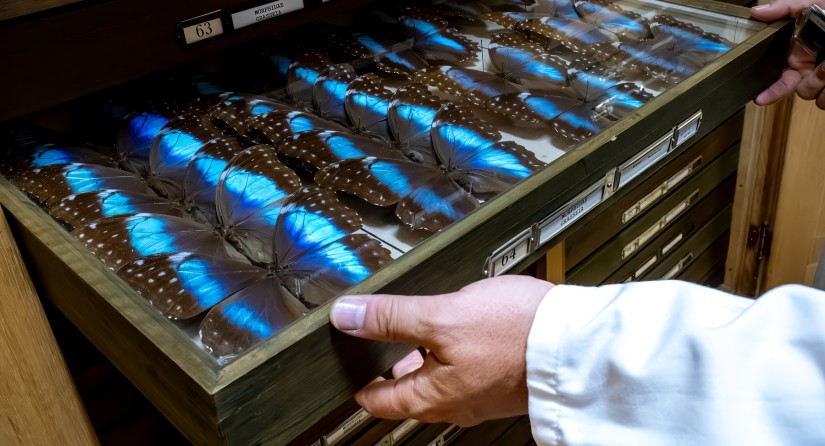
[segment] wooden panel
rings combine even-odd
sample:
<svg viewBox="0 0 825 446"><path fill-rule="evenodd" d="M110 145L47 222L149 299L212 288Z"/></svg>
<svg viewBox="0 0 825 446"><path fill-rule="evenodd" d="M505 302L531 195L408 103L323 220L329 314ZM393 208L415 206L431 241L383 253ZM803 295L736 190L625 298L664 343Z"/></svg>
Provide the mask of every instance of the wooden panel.
<svg viewBox="0 0 825 446"><path fill-rule="evenodd" d="M811 284L825 232L825 176L823 172L825 157L821 132L825 125L825 112L816 108L814 103L796 98L790 118L781 184L777 203L771 254L768 260L765 291L786 283L800 283Z"/></svg>
<svg viewBox="0 0 825 446"><path fill-rule="evenodd" d="M703 253L699 254L695 261L681 272L675 279L701 284L708 286L716 286L717 284L704 282L707 280L712 280L718 274L714 273L724 268L724 260L726 255L729 242L729 232L726 232L707 249Z"/></svg>
<svg viewBox="0 0 825 446"><path fill-rule="evenodd" d="M80 0L5 0L0 3L0 21L9 19L45 10L79 2Z"/></svg>
<svg viewBox="0 0 825 446"><path fill-rule="evenodd" d="M4 290L0 304L0 373L0 445L84 445L97 444L97 440L73 382L64 362L7 222L4 214L0 210L0 289Z"/></svg>
<svg viewBox="0 0 825 446"><path fill-rule="evenodd" d="M548 281L555 284L560 284L566 282L565 274L567 269L565 255L565 240L561 242L549 250L546 254L537 261L537 270L536 277L540 279Z"/></svg>

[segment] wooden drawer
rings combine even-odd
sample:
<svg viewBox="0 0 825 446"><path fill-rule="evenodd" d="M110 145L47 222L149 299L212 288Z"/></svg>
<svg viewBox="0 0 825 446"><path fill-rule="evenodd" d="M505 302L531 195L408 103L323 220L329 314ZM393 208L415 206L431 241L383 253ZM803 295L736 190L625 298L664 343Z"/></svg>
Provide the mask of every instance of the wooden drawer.
<svg viewBox="0 0 825 446"><path fill-rule="evenodd" d="M738 153L738 146L730 149L657 204L587 258L567 273L568 283L583 285L596 285L601 283L632 258L636 258L642 248L651 245L658 246L655 242L667 243L666 239L660 236L663 231L681 222L689 223L682 218L685 213L695 208L701 203L708 206L704 199L713 192L732 175L736 168ZM725 189L721 189L718 195L714 196L714 200L721 199L723 205L732 201L731 184ZM643 265L634 263L634 270ZM700 222L699 227L703 226L704 222ZM715 202L708 205L713 207Z"/></svg>
<svg viewBox="0 0 825 446"><path fill-rule="evenodd" d="M728 206L685 243L674 249L671 254L667 256L650 269L648 273L644 274L639 280L667 280L676 278L693 264L701 253L711 247L715 241L729 231L732 206Z"/></svg>
<svg viewBox="0 0 825 446"><path fill-rule="evenodd" d="M329 302L226 365L217 362L95 258L51 218L3 179L0 183L0 203L6 209L41 295L48 297L189 440L197 444L311 444L332 431L353 412L352 395L415 347L357 340L339 333L329 325ZM600 134L572 148L549 165L464 218L418 245L347 293L438 293L452 291L491 272L493 261L509 252L510 240L525 240L526 252L510 265L513 273L534 262L565 236L594 219L591 211L601 213L612 204L610 195L625 188L615 177L615 170L701 112L701 124L684 146L703 137L734 114L779 75L791 33L790 22L772 23L691 77L668 90ZM241 32L221 42L208 43L180 54L166 45L157 55L162 60L143 67L123 60L133 56L138 63L152 59L160 35L170 39L171 26L199 7L233 8L244 2L214 0L198 6L116 0L36 19L37 23L0 23L0 41L30 43L24 47L0 50L0 61L16 69L6 70L0 80L12 111L0 117L7 119L174 64L209 56L211 50L245 39ZM740 21L748 16L749 10L709 1L692 0L688 6L710 10L716 18L726 14ZM98 61L115 52L118 56L105 80L94 71L85 79L90 53ZM128 34L135 27L108 28L106 18L152 25L151 32ZM39 83L56 97L40 93L29 102L20 95ZM169 15L155 25L156 11L166 7ZM52 44L53 61L36 50ZM309 18L287 15L281 25ZM79 32L74 27L93 26L96 33ZM587 192L587 208L577 206L582 194ZM59 32L70 30L73 34L62 41ZM69 61L86 70L79 75ZM269 27L248 31L263 35ZM69 89L65 76L78 83ZM45 31L45 42L34 31ZM75 60L72 48L83 52Z"/></svg>
<svg viewBox="0 0 825 446"><path fill-rule="evenodd" d="M680 273L676 276L676 279L696 283L707 286L716 287L721 284L724 275L725 261L729 244L729 232L725 232L707 249L698 256L695 261L691 263Z"/></svg>
<svg viewBox="0 0 825 446"><path fill-rule="evenodd" d="M684 151L673 158L664 160L665 164L651 169L646 179L641 175L625 188L619 190L606 205L603 212L595 213L590 221L565 239L565 256L567 269L573 268L587 256L649 210L652 206L677 188L740 139L744 114L741 110Z"/></svg>

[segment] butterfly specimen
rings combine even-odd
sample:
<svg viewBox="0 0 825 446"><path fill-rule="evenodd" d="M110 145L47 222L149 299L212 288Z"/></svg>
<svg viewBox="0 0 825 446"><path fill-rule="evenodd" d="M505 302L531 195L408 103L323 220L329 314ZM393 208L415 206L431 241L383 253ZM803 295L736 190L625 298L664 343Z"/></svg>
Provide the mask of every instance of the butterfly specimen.
<svg viewBox="0 0 825 446"><path fill-rule="evenodd" d="M374 63L377 68L386 73L407 76L414 72L426 68L429 64L414 51L411 44L402 42L396 42L371 36L366 34L357 33L351 36L343 37L337 36L333 41L333 45L343 47L343 52L353 57L359 58L366 63Z"/></svg>
<svg viewBox="0 0 825 446"><path fill-rule="evenodd" d="M49 213L55 218L73 228L84 226L105 218L140 213L161 214L182 217L187 215L181 203L154 195L118 190L102 190L69 195L48 208Z"/></svg>
<svg viewBox="0 0 825 446"><path fill-rule="evenodd" d="M448 94L466 99L473 104L482 105L494 97L509 93L522 92L520 88L502 77L492 73L467 68L447 66L439 66L415 73L412 80L438 88Z"/></svg>
<svg viewBox="0 0 825 446"><path fill-rule="evenodd" d="M192 158L185 173L183 181L183 196L181 203L193 220L203 223L214 225L218 223L217 219L215 202L219 180L221 175L231 161L244 149L238 144L234 140L219 138L204 145Z"/></svg>
<svg viewBox="0 0 825 446"><path fill-rule="evenodd" d="M345 105L346 113L353 128L356 132L376 136L386 141L390 141L390 132L387 120L388 107L393 94L390 90L384 87L383 82L378 76L368 73L353 80L346 89L345 98Z"/></svg>
<svg viewBox="0 0 825 446"><path fill-rule="evenodd" d="M308 311L307 307L322 303L370 275L390 260L389 253L379 242L364 234L352 234L361 226L360 217L337 201L332 192L309 186L298 191L281 210L273 241L274 261L265 265L256 265L224 258L186 253L153 256L137 260L121 269L118 273L166 316L175 319L188 319L209 310L200 325L201 341L211 353L220 358L239 354L261 341L273 335Z"/></svg>
<svg viewBox="0 0 825 446"><path fill-rule="evenodd" d="M265 263L273 261L271 249L273 232L278 214L283 204L301 185L300 180L294 172L278 160L277 155L273 147L266 145L259 145L247 149L240 153L223 169L217 186L216 205L218 223L223 236L250 259L256 262Z"/></svg>
<svg viewBox="0 0 825 446"><path fill-rule="evenodd" d="M299 111L274 111L257 116L250 120L250 124L245 133L252 139L260 142L274 145L283 138L297 133L314 130L327 130L348 131L348 129L332 121L326 120L310 113Z"/></svg>
<svg viewBox="0 0 825 446"><path fill-rule="evenodd" d="M333 63L327 54L316 52L312 52L304 54L296 59L289 67L288 71L286 88L288 96L294 106L309 111L313 110L313 89L318 77Z"/></svg>
<svg viewBox="0 0 825 446"><path fill-rule="evenodd" d="M515 25L516 29L533 33L561 42L564 46L575 52L604 57L602 52L610 49L604 44L618 41L617 35L601 29L594 25L575 19L569 19L561 17L538 17L519 22Z"/></svg>
<svg viewBox="0 0 825 446"><path fill-rule="evenodd" d="M90 146L46 143L47 144L39 144L32 148L26 147L14 147L8 150L2 161L2 166L7 176L17 172L50 166L56 166L76 163L91 164L113 167L117 164L114 153L101 152Z"/></svg>
<svg viewBox="0 0 825 446"><path fill-rule="evenodd" d="M275 147L278 153L289 160L297 161L305 169L314 173L330 164L349 159L370 156L385 156L390 157L402 155L389 145L381 141L356 134L327 130L313 130L292 135L281 140Z"/></svg>
<svg viewBox="0 0 825 446"><path fill-rule="evenodd" d="M273 111L292 111L294 108L282 102L269 98L233 94L212 108L210 115L213 122L220 128L225 129L237 135L242 136L248 126L251 119L262 114Z"/></svg>
<svg viewBox="0 0 825 446"><path fill-rule="evenodd" d="M390 101L388 112L388 122L394 145L400 149L406 156L417 162L437 166L438 161L433 150L430 132L437 113L445 102L432 94L424 84L410 83L396 90Z"/></svg>
<svg viewBox="0 0 825 446"><path fill-rule="evenodd" d="M567 85L567 69L566 64L562 59L548 54L544 47L528 39L521 34L513 33L501 33L492 37L488 52L493 70L500 76L512 82L518 83L529 88L551 88Z"/></svg>
<svg viewBox="0 0 825 446"><path fill-rule="evenodd" d="M635 12L623 10L618 4L605 0L576 0L574 3L575 10L580 14L582 20L614 34L626 40L635 41L639 41L648 38L651 32L648 21Z"/></svg>
<svg viewBox="0 0 825 446"><path fill-rule="evenodd" d="M345 98L348 87L358 76L352 66L348 64L336 64L329 67L322 75L318 77L313 88L313 101L316 113L323 118L335 121L349 126L349 121L345 106Z"/></svg>
<svg viewBox="0 0 825 446"><path fill-rule="evenodd" d="M611 61L629 70L643 72L655 78L670 82L677 82L691 75L732 48L733 44L720 36L706 32L695 26L684 23L667 16L661 15L653 18L651 27L653 35L652 39L636 43L621 43L611 56Z"/></svg>
<svg viewBox="0 0 825 446"><path fill-rule="evenodd" d="M479 49L478 44L461 34L454 28L449 27L447 22L429 14L414 10L409 10L406 15L399 17L398 21L407 37L412 39L413 48L423 56L425 60L449 64L459 64L476 56Z"/></svg>

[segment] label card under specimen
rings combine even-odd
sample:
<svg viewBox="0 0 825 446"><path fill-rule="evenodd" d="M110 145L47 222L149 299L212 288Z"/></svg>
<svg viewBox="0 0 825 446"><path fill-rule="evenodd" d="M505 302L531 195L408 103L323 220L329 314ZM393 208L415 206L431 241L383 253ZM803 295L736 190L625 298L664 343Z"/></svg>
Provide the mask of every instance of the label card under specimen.
<svg viewBox="0 0 825 446"><path fill-rule="evenodd" d="M231 18L234 29L237 29L274 18L287 13L302 9L304 8L304 0L281 0L279 1L266 3L261 5L238 12L232 13Z"/></svg>

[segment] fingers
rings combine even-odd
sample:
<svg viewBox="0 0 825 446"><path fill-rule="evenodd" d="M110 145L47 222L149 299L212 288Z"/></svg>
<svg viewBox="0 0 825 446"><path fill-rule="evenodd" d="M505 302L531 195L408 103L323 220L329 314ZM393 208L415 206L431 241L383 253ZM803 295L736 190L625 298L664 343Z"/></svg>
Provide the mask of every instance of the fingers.
<svg viewBox="0 0 825 446"><path fill-rule="evenodd" d="M433 320L437 313L436 308L432 303L432 296L365 295L340 297L333 305L330 314L331 323L338 329L350 335L367 339L396 342L406 342L431 348ZM442 312L446 302L441 302Z"/></svg>
<svg viewBox="0 0 825 446"><path fill-rule="evenodd" d="M825 63L822 63L809 74L801 79L796 88L797 93L802 99L809 100L816 99L822 92L825 87Z"/></svg>
<svg viewBox="0 0 825 446"><path fill-rule="evenodd" d="M758 20L770 22L787 17L797 17L802 10L810 4L810 0L777 0L769 4L755 6L751 10L752 17Z"/></svg>
<svg viewBox="0 0 825 446"><path fill-rule="evenodd" d="M424 362L424 358L418 350L415 350L402 359L393 366L392 373L394 378L400 378L420 368Z"/></svg>
<svg viewBox="0 0 825 446"><path fill-rule="evenodd" d="M385 419L417 419L421 420L422 409L425 405L426 396L421 391L427 387L415 382L420 379L421 368L398 379L374 381L365 387L355 395L356 402L373 417Z"/></svg>
<svg viewBox="0 0 825 446"><path fill-rule="evenodd" d="M785 70L782 74L779 80L777 81L767 89L759 94L754 101L757 105L766 105L774 103L783 98L793 93L800 82L801 78L801 74L795 70Z"/></svg>

